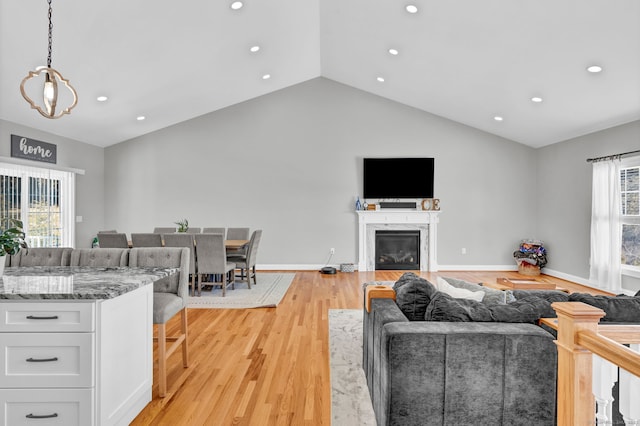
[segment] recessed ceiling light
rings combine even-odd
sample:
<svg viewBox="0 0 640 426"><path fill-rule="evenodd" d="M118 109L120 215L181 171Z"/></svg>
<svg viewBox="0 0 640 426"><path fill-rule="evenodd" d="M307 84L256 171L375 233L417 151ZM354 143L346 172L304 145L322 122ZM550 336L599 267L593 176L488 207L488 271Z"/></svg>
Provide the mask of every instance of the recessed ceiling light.
<svg viewBox="0 0 640 426"><path fill-rule="evenodd" d="M260 50L260 46L256 45L255 45L250 48L250 52L254 53L259 51Z"/></svg>
<svg viewBox="0 0 640 426"><path fill-rule="evenodd" d="M269 74L264 74L262 77L263 80L267 80L271 78L271 75Z"/></svg>
<svg viewBox="0 0 640 426"><path fill-rule="evenodd" d="M544 100L540 97L532 97L531 100L532 102L536 103L540 103Z"/></svg>
<svg viewBox="0 0 640 426"><path fill-rule="evenodd" d="M234 1L236 2L232 2L230 6L233 10L238 10L242 8L243 7L243 3L240 1Z"/></svg>
<svg viewBox="0 0 640 426"><path fill-rule="evenodd" d="M587 68L587 70L588 72L593 73L598 73L602 71L603 69L601 66L597 65L592 65Z"/></svg>
<svg viewBox="0 0 640 426"><path fill-rule="evenodd" d="M108 100L108 97L106 96L99 96L96 98L98 102L104 102Z"/></svg>
<svg viewBox="0 0 640 426"><path fill-rule="evenodd" d="M377 81L379 82L383 82L386 80L382 77L377 77Z"/></svg>
<svg viewBox="0 0 640 426"><path fill-rule="evenodd" d="M501 122L502 120L503 122L503 117L499 116L494 116L494 120L497 121Z"/></svg>
<svg viewBox="0 0 640 426"><path fill-rule="evenodd" d="M392 55L394 55L394 56L399 54L399 51L397 49L391 48L387 51Z"/></svg>
<svg viewBox="0 0 640 426"><path fill-rule="evenodd" d="M142 121L146 119L146 117L144 116L140 116L136 117L137 122L138 121Z"/></svg>
<svg viewBox="0 0 640 426"><path fill-rule="evenodd" d="M414 14L418 12L418 10L417 6L413 5L414 4L410 4L405 7L405 8L408 13Z"/></svg>

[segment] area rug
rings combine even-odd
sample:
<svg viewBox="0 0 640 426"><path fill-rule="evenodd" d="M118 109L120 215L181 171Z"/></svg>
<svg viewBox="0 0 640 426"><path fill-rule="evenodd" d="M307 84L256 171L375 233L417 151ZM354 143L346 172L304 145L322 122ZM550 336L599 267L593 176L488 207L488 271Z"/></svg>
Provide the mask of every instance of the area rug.
<svg viewBox="0 0 640 426"><path fill-rule="evenodd" d="M201 296L190 296L188 306L190 308L238 309L269 307L276 307L283 298L295 276L295 273L258 273L256 277L257 283L252 285L250 290L245 282L237 282L233 290L230 285L226 291L226 296L222 297L222 291L221 287L214 287L213 290L203 290Z"/></svg>
<svg viewBox="0 0 640 426"><path fill-rule="evenodd" d="M329 339L330 361L331 395L332 426L368 425L376 426L375 417L367 386L362 363L362 318L363 314L362 310L342 310L330 309L328 313L329 325Z"/></svg>

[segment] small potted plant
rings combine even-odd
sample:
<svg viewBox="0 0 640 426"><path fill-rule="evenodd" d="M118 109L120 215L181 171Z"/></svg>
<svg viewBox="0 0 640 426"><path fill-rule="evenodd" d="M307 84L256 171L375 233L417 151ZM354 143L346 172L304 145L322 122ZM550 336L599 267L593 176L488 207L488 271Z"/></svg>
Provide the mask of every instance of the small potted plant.
<svg viewBox="0 0 640 426"><path fill-rule="evenodd" d="M18 253L21 248L25 246L25 234L23 230L23 224L20 220L8 218L5 218L0 221L1 224L0 229L0 276L3 275L6 257L6 255L13 255Z"/></svg>
<svg viewBox="0 0 640 426"><path fill-rule="evenodd" d="M184 219L173 223L179 226L178 227L177 232L187 232L188 228L188 220L186 219Z"/></svg>

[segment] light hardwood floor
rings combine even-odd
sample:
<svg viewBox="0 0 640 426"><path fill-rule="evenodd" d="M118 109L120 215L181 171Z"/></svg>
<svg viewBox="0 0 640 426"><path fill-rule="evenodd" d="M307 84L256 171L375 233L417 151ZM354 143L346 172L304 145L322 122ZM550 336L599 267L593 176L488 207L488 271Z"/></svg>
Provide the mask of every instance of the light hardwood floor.
<svg viewBox="0 0 640 426"><path fill-rule="evenodd" d="M396 280L404 271L387 271L344 273L324 275L314 271L298 272L289 290L277 308L245 309L188 309L190 357L190 368L183 369L179 350L168 361L168 392L165 398L157 397L157 383L154 382L153 399L131 425L331 425L329 358L328 345L328 309L361 309L363 296L361 285L365 282L375 280ZM439 275L459 278L474 282L494 283L497 277L525 278L515 272L447 272L437 273L421 272L421 276L433 281ZM600 293L566 281L544 276L571 291L584 291ZM179 327L178 316L168 324L168 336Z"/></svg>

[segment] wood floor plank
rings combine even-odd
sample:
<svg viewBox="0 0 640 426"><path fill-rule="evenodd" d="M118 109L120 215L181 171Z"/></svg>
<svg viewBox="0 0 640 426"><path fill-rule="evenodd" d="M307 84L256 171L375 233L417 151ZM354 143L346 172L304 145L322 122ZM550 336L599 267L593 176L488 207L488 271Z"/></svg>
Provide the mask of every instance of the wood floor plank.
<svg viewBox="0 0 640 426"><path fill-rule="evenodd" d="M179 350L168 361L167 397L159 398L157 394L157 370L154 370L153 399L131 425L187 425L191 426L262 425L307 425L314 426L331 424L331 396L329 362L328 309L361 309L363 297L362 283L369 281L395 281L405 271L387 271L340 273L326 276L315 271L298 271L287 293L277 308L243 309L189 309L189 328L190 368L183 368ZM492 271L449 271L440 273L421 272L420 275L432 281L438 276L456 277L473 282L494 282L499 277L526 278L516 272ZM571 291L583 291L599 294L608 294L563 280L542 276ZM176 334L180 325L178 316L168 323L167 335Z"/></svg>

